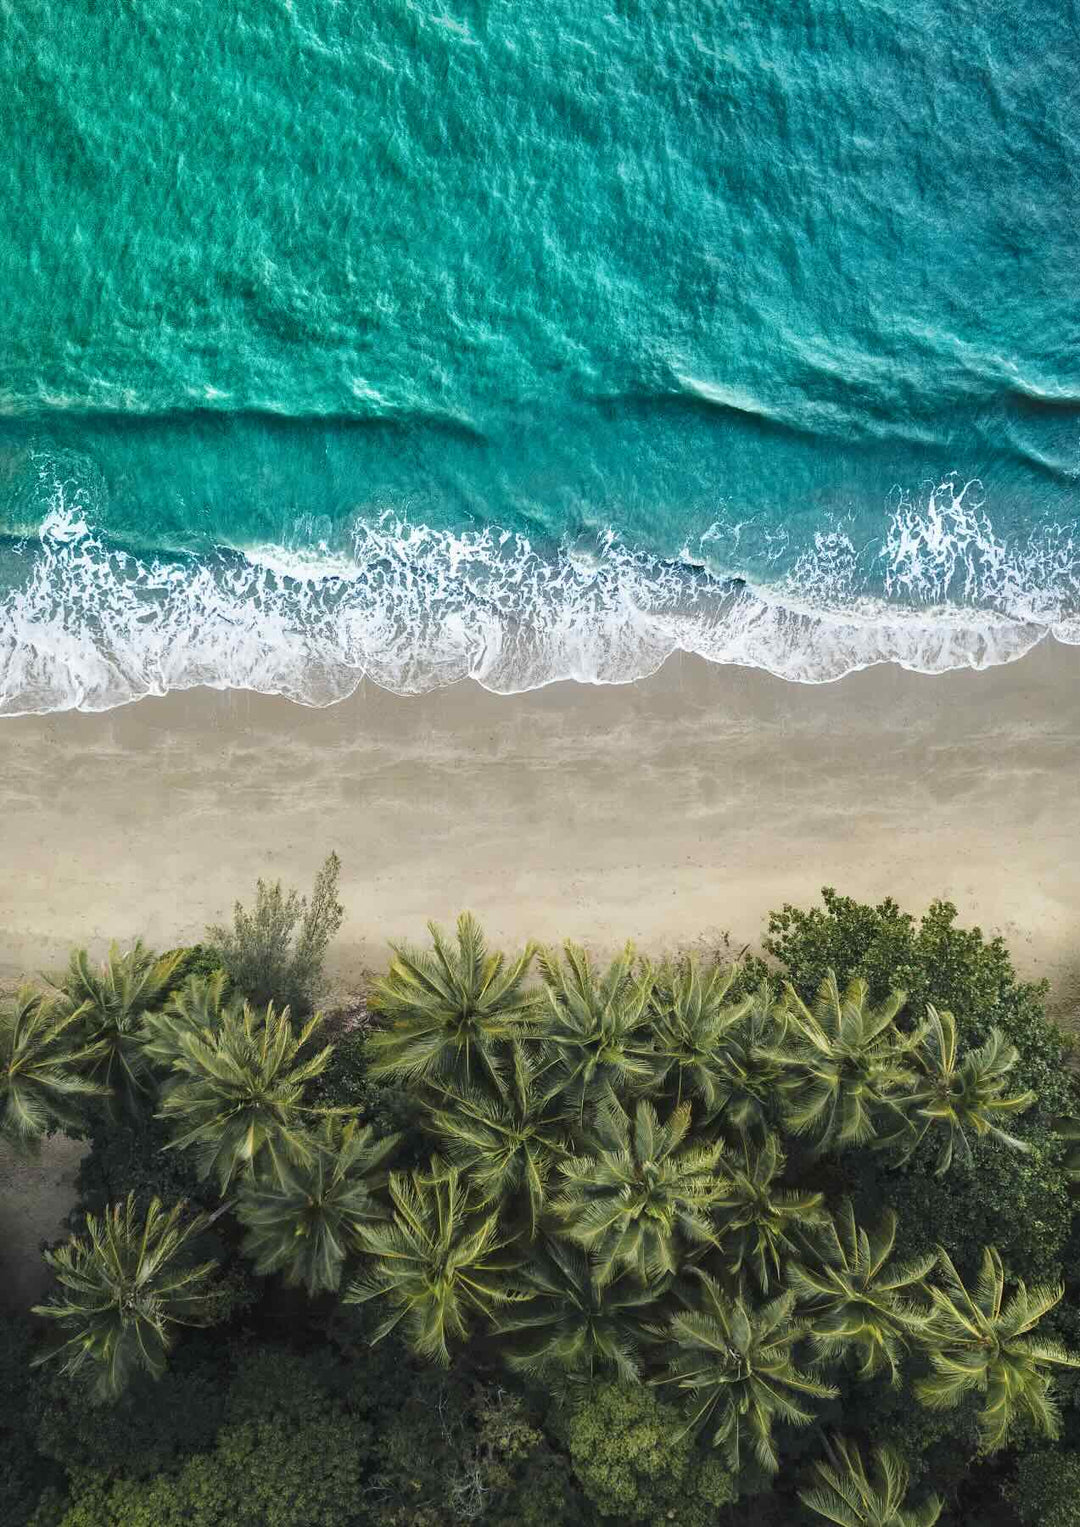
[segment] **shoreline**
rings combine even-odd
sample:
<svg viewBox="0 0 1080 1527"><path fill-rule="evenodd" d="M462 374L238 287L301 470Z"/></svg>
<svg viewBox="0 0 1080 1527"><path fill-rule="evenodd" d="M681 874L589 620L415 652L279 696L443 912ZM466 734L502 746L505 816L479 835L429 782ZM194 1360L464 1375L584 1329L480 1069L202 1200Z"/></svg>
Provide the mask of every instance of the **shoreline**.
<svg viewBox="0 0 1080 1527"><path fill-rule="evenodd" d="M262 876L306 888L329 850L340 853L346 921L333 952L330 972L344 984L383 961L388 938L421 939L428 917L447 923L469 906L499 944L574 937L605 951L630 937L649 951L730 937L733 952L759 941L769 908L813 901L824 883L871 901L889 894L914 913L940 895L956 902L962 922L1004 935L1023 974L1051 978L1054 1007L1067 1014L1080 991L1075 929L1080 899L1080 815L1076 810L1080 691L1073 650L1046 641L1015 664L930 676L875 666L826 686L794 685L761 672L676 655L650 677L622 687L562 683L510 697L493 694L468 681L416 698L393 695L367 682L349 699L321 711L250 693L191 690L98 714L66 713L0 720L0 806L6 865L0 892L0 977L53 968L73 946L142 937L160 949L197 938Z"/></svg>

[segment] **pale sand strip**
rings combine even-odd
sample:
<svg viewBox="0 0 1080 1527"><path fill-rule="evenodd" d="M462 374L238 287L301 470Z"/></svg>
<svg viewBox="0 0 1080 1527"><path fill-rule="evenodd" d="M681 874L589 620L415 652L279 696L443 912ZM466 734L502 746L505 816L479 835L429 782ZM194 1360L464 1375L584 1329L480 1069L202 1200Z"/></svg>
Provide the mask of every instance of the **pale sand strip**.
<svg viewBox="0 0 1080 1527"><path fill-rule="evenodd" d="M799 688L758 673L676 658L657 675L628 688L563 685L513 698L494 697L468 682L423 698L399 698L367 685L351 701L321 712L280 700L199 690L100 714L0 721L0 975L56 962L72 943L142 936L158 947L195 938L262 874L305 885L331 847L341 853L347 918L337 962L343 980L382 960L387 937L422 935L425 918L447 919L471 906L500 941L573 935L604 948L631 936L652 950L730 932L735 947L758 940L766 910L786 900L809 902L825 882L870 899L891 893L916 911L939 893L956 900L964 919L1006 933L1025 972L1051 975L1062 1014L1073 1006L1080 947L1080 653L1047 643L1020 663L990 671L931 678L878 667L831 686Z"/></svg>

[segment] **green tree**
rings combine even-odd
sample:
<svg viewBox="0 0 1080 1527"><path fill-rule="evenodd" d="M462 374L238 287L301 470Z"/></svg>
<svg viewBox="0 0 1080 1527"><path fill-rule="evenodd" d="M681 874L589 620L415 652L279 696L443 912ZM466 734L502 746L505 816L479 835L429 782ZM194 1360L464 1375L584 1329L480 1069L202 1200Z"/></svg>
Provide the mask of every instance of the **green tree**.
<svg viewBox="0 0 1080 1527"><path fill-rule="evenodd" d="M338 1288L347 1254L356 1247L361 1226L385 1216L372 1191L384 1181L386 1163L398 1144L397 1135L377 1139L370 1127L360 1128L356 1122L325 1117L311 1139L309 1153L299 1162L282 1161L280 1171L245 1179L240 1190L237 1214L246 1231L242 1247L261 1276L282 1271L288 1286L304 1285L311 1296Z"/></svg>
<svg viewBox="0 0 1080 1527"><path fill-rule="evenodd" d="M447 1093L440 1106L429 1113L426 1122L451 1160L462 1171L481 1208L495 1207L509 1226L524 1226L530 1239L534 1238L546 1207L553 1168L566 1156L566 1132L559 1095L546 1086L534 1049L519 1040L511 1040L500 1093L490 1093L475 1088Z"/></svg>
<svg viewBox="0 0 1080 1527"><path fill-rule="evenodd" d="M788 1018L784 1005L776 1000L768 982L763 980L750 995L747 1012L727 1029L721 1059L724 1079L717 1122L726 1133L741 1142L764 1140L780 1115L780 1082L787 1073Z"/></svg>
<svg viewBox="0 0 1080 1527"><path fill-rule="evenodd" d="M138 941L123 955L114 942L103 964L93 969L85 950L73 951L66 974L56 984L59 1004L74 1016L86 1050L86 1073L95 1081L103 1085L129 1114L139 1112L153 1091L143 1047L143 1023L146 1015L163 1005L170 991L184 953L179 950L159 958Z"/></svg>
<svg viewBox="0 0 1080 1527"><path fill-rule="evenodd" d="M661 1381L675 1385L687 1398L692 1427L710 1427L712 1444L720 1449L730 1469L737 1474L745 1463L747 1449L763 1472L774 1475L781 1466L773 1429L777 1421L803 1428L813 1421L815 1413L804 1404L805 1399L831 1399L838 1389L796 1366L794 1350L806 1331L805 1323L795 1315L795 1295L789 1291L755 1310L741 1297L729 1298L711 1277L698 1271L700 1286L697 1300L673 1316L667 1331L670 1376Z"/></svg>
<svg viewBox="0 0 1080 1527"><path fill-rule="evenodd" d="M468 911L458 918L456 950L434 923L428 924L434 946L430 953L395 944L389 972L374 984L369 1005L387 1021L387 1027L374 1032L368 1040L372 1076L426 1083L438 1091L476 1087L499 1093L503 1090L503 1066L507 1042L527 1036L536 1024L536 998L525 985L535 951L531 944L509 964L502 953L489 953L478 920Z"/></svg>
<svg viewBox="0 0 1080 1527"><path fill-rule="evenodd" d="M633 948L629 943L601 976L595 974L586 951L568 941L562 959L548 952L540 955L540 968L549 1000L542 1038L569 1117L583 1122L588 1104L596 1104L610 1089L617 1095L644 1090L656 1075L656 1060L652 1042L652 1015L650 1007L654 984L653 970L646 962L637 968Z"/></svg>
<svg viewBox="0 0 1080 1527"><path fill-rule="evenodd" d="M389 1222L358 1227L358 1241L370 1260L359 1278L351 1283L344 1297L347 1303L362 1303L375 1298L385 1299L392 1308L377 1328L374 1340L379 1341L400 1324L414 1351L444 1366L450 1362L450 1343L465 1340L477 1315L489 1320L498 1308L524 1296L511 1281L516 1265L499 1233L497 1213L479 1213L455 1169L441 1170L435 1165L429 1174L391 1174L388 1185L394 1212Z"/></svg>
<svg viewBox="0 0 1080 1527"><path fill-rule="evenodd" d="M814 1514L839 1527L935 1527L944 1504L934 1495L916 1508L906 1504L910 1483L910 1471L900 1456L888 1446L875 1447L873 1475L869 1474L858 1448L852 1443L838 1438L827 1460L816 1460L813 1466L818 1482L814 1488L800 1492L800 1499Z"/></svg>
<svg viewBox="0 0 1080 1527"><path fill-rule="evenodd" d="M989 1452L1003 1446L1016 1422L1023 1417L1035 1431L1054 1439L1059 1431L1058 1408L1050 1391L1049 1367L1080 1367L1080 1357L1067 1351L1059 1342L1030 1336L1037 1324L1063 1298L1063 1285L1038 1285L1029 1290L1021 1280L1006 1301L1004 1269L996 1248L986 1247L974 1292L968 1290L947 1253L939 1251L939 1266L944 1276L944 1287L929 1286L935 1314L925 1338L931 1373L915 1382L915 1393L922 1403L935 1410L955 1408L969 1392L981 1397L978 1421L983 1450Z"/></svg>
<svg viewBox="0 0 1080 1527"><path fill-rule="evenodd" d="M208 928L207 935L212 951L238 992L256 1007L287 1007L302 1019L312 1012L321 993L326 950L343 922L344 908L338 898L340 862L335 852L330 854L317 874L310 901L294 890L284 893L281 882L257 882L254 908L249 912L237 900L231 929L219 924Z"/></svg>
<svg viewBox="0 0 1080 1527"><path fill-rule="evenodd" d="M530 1296L528 1302L496 1314L498 1333L511 1339L504 1356L511 1369L559 1382L563 1377L591 1380L604 1375L614 1375L628 1383L640 1377L641 1358L670 1280L647 1286L630 1273L621 1273L601 1285L594 1276L588 1258L579 1247L544 1236L520 1275L521 1286Z"/></svg>
<svg viewBox="0 0 1080 1527"><path fill-rule="evenodd" d="M80 1100L107 1095L109 1088L83 1074L82 1067L96 1060L96 1052L82 1043L79 1031L81 1010L49 1000L45 995L23 985L10 1006L0 1009L0 1137L20 1148L34 1148L53 1126L79 1129L85 1122Z"/></svg>
<svg viewBox="0 0 1080 1527"><path fill-rule="evenodd" d="M710 1119L726 1104L731 1088L724 1059L728 1036L750 1010L753 1000L749 995L731 1002L727 999L737 974L737 967L716 962L704 968L690 956L677 964L665 964L656 975L652 998L656 1076L650 1082L657 1091L663 1089L677 1105L690 1100L702 1119Z"/></svg>
<svg viewBox="0 0 1080 1527"><path fill-rule="evenodd" d="M844 1201L834 1221L815 1240L816 1255L788 1264L787 1278L810 1325L812 1349L822 1362L850 1356L855 1359L857 1378L865 1381L886 1370L893 1385L899 1384L902 1355L927 1336L926 1279L938 1260L935 1253L898 1264L893 1261L897 1223L895 1213L888 1210L875 1231L858 1226L850 1199Z"/></svg>
<svg viewBox="0 0 1080 1527"><path fill-rule="evenodd" d="M948 1010L940 1012L930 1003L921 1044L913 1056L921 1075L904 1103L906 1121L895 1134L881 1139L881 1146L897 1148L899 1161L908 1160L930 1131L941 1137L935 1169L939 1176L948 1171L957 1153L968 1168L975 1164L968 1132L978 1138L990 1136L1011 1148L1028 1152L1030 1145L1005 1130L1001 1122L1006 1116L1026 1110L1036 1099L1031 1089L1008 1096L1009 1075L1019 1058L1016 1047L1008 1043L1000 1030L992 1030L986 1043L959 1058L955 1017Z"/></svg>
<svg viewBox="0 0 1080 1527"><path fill-rule="evenodd" d="M707 1244L715 1239L708 1212L717 1192L716 1169L723 1149L719 1142L699 1144L690 1139L691 1106L684 1101L661 1123L651 1103L638 1099L632 1118L610 1091L598 1106L585 1138L585 1154L569 1156L559 1164L563 1187L552 1208L568 1235L589 1251L595 1276L601 1284L611 1279L619 1268L629 1269L648 1284L676 1272L685 1246Z"/></svg>
<svg viewBox="0 0 1080 1527"><path fill-rule="evenodd" d="M786 1189L779 1184L786 1164L777 1136L769 1135L758 1150L744 1144L741 1163L725 1161L713 1203L725 1272L735 1277L750 1273L764 1294L781 1279L783 1262L800 1251L800 1237L829 1222L822 1192Z"/></svg>
<svg viewBox="0 0 1080 1527"><path fill-rule="evenodd" d="M821 1150L867 1144L876 1137L882 1117L900 1119L899 1100L912 1086L916 1077L909 1059L922 1040L922 1028L904 1035L894 1023L906 1000L903 992L893 992L880 1007L869 1006L867 982L855 977L842 994L832 970L826 976L810 1009L789 982L786 991L793 1043L782 1056L788 1075L779 1083L786 1097L786 1123L796 1133L814 1136Z"/></svg>
<svg viewBox="0 0 1080 1527"><path fill-rule="evenodd" d="M201 1177L215 1177L223 1193L239 1172L263 1171L281 1176L287 1163L299 1164L310 1160L311 1151L303 1125L305 1085L323 1071L333 1050L329 1045L304 1059L302 1053L322 1021L316 1013L298 1034L293 1033L288 1010L277 1012L271 1004L261 1013L244 1003L240 1008L224 1008L218 1028L177 1032L178 1053L173 1063L176 1079L162 1099L159 1115L173 1126L174 1134L168 1149L193 1149Z"/></svg>
<svg viewBox="0 0 1080 1527"><path fill-rule="evenodd" d="M1080 1452L1073 1450L1045 1449L1024 1454L1018 1461L1015 1474L1007 1487L1006 1494L1024 1527L1080 1527Z"/></svg>
<svg viewBox="0 0 1080 1527"><path fill-rule="evenodd" d="M214 1318L216 1300L210 1285L215 1263L191 1264L188 1245L207 1223L201 1216L183 1222L185 1205L181 1202L167 1210L154 1198L144 1215L138 1212L133 1194L123 1203L111 1207L102 1217L87 1216L85 1234L44 1255L65 1293L56 1293L47 1304L35 1307L34 1313L58 1323L65 1339L37 1362L60 1358L65 1373L75 1377L92 1376L94 1397L109 1400L120 1394L134 1372L141 1369L157 1378L163 1371L179 1325L208 1325Z"/></svg>
<svg viewBox="0 0 1080 1527"><path fill-rule="evenodd" d="M160 1089L167 1090L183 1071L184 1048L181 1036L201 1037L220 1028L225 1011L241 1007L241 999L231 996L229 979L222 969L208 976L192 976L173 992L164 1008L143 1015L142 1046L144 1058L158 1076Z"/></svg>

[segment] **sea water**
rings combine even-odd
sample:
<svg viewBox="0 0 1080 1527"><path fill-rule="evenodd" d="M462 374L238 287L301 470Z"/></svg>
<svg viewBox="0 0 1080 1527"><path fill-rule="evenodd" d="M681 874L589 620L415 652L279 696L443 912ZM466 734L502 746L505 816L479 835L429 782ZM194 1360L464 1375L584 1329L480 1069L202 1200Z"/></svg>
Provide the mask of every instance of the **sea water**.
<svg viewBox="0 0 1080 1527"><path fill-rule="evenodd" d="M244 687L326 704L371 680L410 693L469 676L502 693L561 679L623 683L680 649L814 683L884 660L928 672L1009 661L1046 637L1080 643L1080 18L1070 0L268 0L0 0L0 713L104 707L194 684Z"/></svg>

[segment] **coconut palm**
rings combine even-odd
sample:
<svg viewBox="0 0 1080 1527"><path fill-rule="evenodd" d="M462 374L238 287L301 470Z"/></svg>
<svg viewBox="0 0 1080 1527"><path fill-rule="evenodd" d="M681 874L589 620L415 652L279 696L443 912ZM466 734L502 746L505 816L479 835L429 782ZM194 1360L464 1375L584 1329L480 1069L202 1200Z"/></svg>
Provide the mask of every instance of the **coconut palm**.
<svg viewBox="0 0 1080 1527"><path fill-rule="evenodd" d="M83 1068L95 1060L95 1050L82 1044L79 1035L81 1012L67 1004L61 1005L27 986L21 986L11 1006L0 1011L0 1137L20 1148L34 1148L51 1128L58 1126L78 1129L85 1121L79 1101L107 1095L108 1088L83 1074Z"/></svg>
<svg viewBox="0 0 1080 1527"><path fill-rule="evenodd" d="M820 1360L830 1362L849 1355L854 1358L858 1379L866 1380L887 1369L892 1385L899 1383L901 1357L912 1346L925 1339L930 1318L925 1303L926 1279L938 1259L933 1253L898 1264L892 1263L897 1224L895 1212L887 1210L875 1231L857 1226L851 1200L845 1200L827 1228L815 1237L815 1255L788 1265L788 1281L810 1326L812 1350Z"/></svg>
<svg viewBox="0 0 1080 1527"><path fill-rule="evenodd" d="M183 1053L182 1035L204 1035L219 1028L226 1008L241 1006L239 1000L230 997L229 977L222 969L207 977L192 976L178 989L173 992L164 1008L143 1015L142 1042L144 1058L158 1075L160 1085L167 1089L181 1074Z"/></svg>
<svg viewBox="0 0 1080 1527"><path fill-rule="evenodd" d="M727 1029L719 1060L722 1067L723 1083L719 1094L716 1120L728 1136L741 1141L762 1141L769 1135L776 1112L780 1081L789 1073L785 1060L789 1025L785 1007L776 1000L767 982L763 982L751 996L746 1012Z"/></svg>
<svg viewBox="0 0 1080 1527"><path fill-rule="evenodd" d="M394 956L387 974L375 983L369 1004L387 1020L389 1026L373 1033L368 1041L372 1075L426 1083L437 1089L479 1087L499 1091L502 1086L503 1052L506 1042L530 1033L536 1023L536 997L524 985L536 949L531 944L509 964L502 953L488 953L480 924L468 911L458 918L456 950L434 923L428 924L434 946L431 952L416 951L404 945L392 945Z"/></svg>
<svg viewBox="0 0 1080 1527"><path fill-rule="evenodd" d="M906 1504L910 1481L910 1470L899 1454L887 1446L875 1447L873 1454L873 1477L869 1473L858 1449L853 1443L838 1438L829 1450L829 1459L815 1461L813 1468L818 1480L816 1488L799 1492L800 1498L810 1511L838 1527L935 1527L943 1508L941 1500L933 1495L916 1508Z"/></svg>
<svg viewBox="0 0 1080 1527"><path fill-rule="evenodd" d="M270 1003L264 1012L255 1012L247 1003L223 1010L217 1028L178 1033L178 1052L172 1066L177 1078L163 1097L158 1116L170 1123L175 1133L167 1149L194 1149L201 1178L215 1176L222 1193L238 1173L258 1169L283 1181L285 1165L310 1162L311 1149L302 1119L312 1111L304 1105L304 1086L324 1070L334 1049L329 1045L304 1059L302 1054L322 1020L316 1013L298 1034L293 1033L288 1008L278 1013Z"/></svg>
<svg viewBox="0 0 1080 1527"><path fill-rule="evenodd" d="M654 983L653 970L646 962L637 968L632 945L628 944L602 975L595 974L586 951L569 942L564 946L563 959L547 952L540 956L540 969L545 985L548 1005L543 1030L543 1044L562 1096L568 1117L583 1121L587 1104L598 1102L609 1089L618 1095L645 1088L656 1075L657 1065L652 1043L652 1016L650 1005Z"/></svg>
<svg viewBox="0 0 1080 1527"><path fill-rule="evenodd" d="M370 1126L361 1129L355 1120L325 1117L312 1137L308 1159L297 1163L283 1162L280 1177L272 1173L246 1179L240 1190L237 1214L246 1231L243 1248L260 1276L283 1271L287 1286L304 1285L311 1296L338 1289L347 1253L355 1248L361 1227L386 1215L373 1194L385 1179L384 1167L401 1138L397 1134L376 1139Z"/></svg>
<svg viewBox="0 0 1080 1527"><path fill-rule="evenodd" d="M66 1375L93 1377L93 1392L97 1399L115 1399L138 1369L160 1378L178 1327L205 1325L213 1319L215 1299L209 1285L215 1263L192 1264L188 1255L189 1243L205 1227L204 1216L185 1221L183 1202L166 1211L155 1196L144 1214L137 1211L133 1193L123 1205L110 1206L101 1217L87 1215L85 1233L44 1256L64 1290L33 1313L58 1322L67 1340L37 1360L38 1364L59 1357Z"/></svg>
<svg viewBox="0 0 1080 1527"><path fill-rule="evenodd" d="M676 1105L686 1099L692 1101L701 1117L708 1120L725 1104L730 1089L723 1059L729 1034L752 1007L752 997L730 1002L727 996L737 974L737 967L716 962L704 968L691 956L676 965L665 964L657 975L652 998L656 1074L651 1083L656 1090L663 1088Z"/></svg>
<svg viewBox="0 0 1080 1527"><path fill-rule="evenodd" d="M159 958L138 941L123 954L115 943L111 945L107 958L96 968L91 965L86 950L73 951L66 974L54 983L60 995L58 1000L72 1012L77 1012L79 1029L86 1046L94 1051L87 1073L107 1088L127 1112L138 1112L153 1091L142 1041L144 1016L162 1006L186 952L180 949Z"/></svg>
<svg viewBox="0 0 1080 1527"><path fill-rule="evenodd" d="M880 1142L882 1146L897 1149L900 1162L908 1160L925 1137L932 1132L940 1138L936 1167L938 1176L948 1171L958 1153L964 1165L971 1167L973 1158L969 1135L980 1139L989 1136L1016 1150L1027 1151L1031 1147L1004 1129L999 1120L1027 1109L1036 1099L1032 1090L1007 1096L1008 1075L1018 1060L1018 1051L997 1028L991 1031L986 1043L958 1059L957 1029L953 1015L928 1005L923 1041L914 1058L921 1074L904 1104L907 1122Z"/></svg>
<svg viewBox="0 0 1080 1527"><path fill-rule="evenodd" d="M376 1342L402 1323L408 1342L417 1353L444 1366L449 1363L451 1343L465 1339L476 1316L490 1319L498 1308L527 1296L511 1279L517 1263L505 1254L507 1241L500 1236L497 1213L479 1213L456 1168L441 1169L434 1163L429 1174L390 1174L389 1187L394 1213L388 1222L358 1227L358 1244L371 1260L362 1275L351 1283L344 1297L347 1303L363 1303L375 1298L385 1299L392 1308L375 1332Z"/></svg>
<svg viewBox="0 0 1080 1527"><path fill-rule="evenodd" d="M787 1125L796 1133L813 1135L821 1150L869 1143L878 1132L882 1118L901 1121L900 1100L916 1080L910 1057L922 1045L923 1027L903 1034L894 1023L906 1000L904 992L895 992L878 1008L868 1006L868 983L856 977L841 994L834 972L828 971L812 1009L805 1005L789 982L785 988L792 1043L776 1056L784 1062L787 1073L780 1084L786 1100Z"/></svg>
<svg viewBox="0 0 1080 1527"><path fill-rule="evenodd" d="M619 1273L602 1285L594 1277L586 1254L578 1247L546 1236L521 1274L521 1286L532 1297L525 1305L500 1312L496 1318L498 1332L510 1341L503 1355L512 1369L556 1381L563 1377L587 1382L607 1374L628 1382L639 1379L641 1352L650 1339L650 1327L671 1280L647 1286L630 1273Z"/></svg>
<svg viewBox="0 0 1080 1527"><path fill-rule="evenodd" d="M994 1247L985 1248L974 1292L968 1290L947 1254L939 1249L938 1260L945 1287L930 1286L934 1315L928 1331L926 1348L932 1372L915 1383L916 1396L931 1409L952 1409L970 1392L982 1397L977 1419L983 1449L988 1452L1002 1446L1016 1420L1022 1417L1037 1431L1053 1439L1059 1434L1058 1410L1050 1391L1052 1366L1080 1367L1080 1358L1057 1342L1030 1336L1041 1318L1061 1300L1064 1285L1039 1284L1029 1290L1021 1280L1006 1301L1002 1260Z"/></svg>
<svg viewBox="0 0 1080 1527"><path fill-rule="evenodd" d="M598 1105L583 1154L570 1156L559 1164L562 1188L552 1207L569 1237L589 1252L598 1283L608 1282L619 1268L629 1270L649 1284L677 1271L684 1247L715 1240L708 1213L717 1191L716 1168L723 1148L719 1142L699 1144L687 1140L691 1122L690 1103L681 1103L662 1124L650 1102L638 1099L632 1119L612 1092Z"/></svg>
<svg viewBox="0 0 1080 1527"><path fill-rule="evenodd" d="M523 1227L530 1240L534 1238L547 1201L552 1169L567 1153L566 1132L560 1095L547 1087L534 1048L514 1039L509 1046L502 1092L494 1094L476 1089L448 1092L441 1107L432 1110L425 1120L452 1162L461 1169L481 1208L497 1208L505 1224Z"/></svg>
<svg viewBox="0 0 1080 1527"><path fill-rule="evenodd" d="M713 1205L725 1271L736 1277L750 1273L764 1294L781 1279L783 1263L800 1250L800 1237L829 1222L823 1193L786 1189L779 1185L786 1161L776 1136L769 1135L759 1150L744 1144L740 1160L726 1161Z"/></svg>
<svg viewBox="0 0 1080 1527"><path fill-rule="evenodd" d="M740 1297L729 1298L709 1275L696 1269L700 1285L698 1300L673 1316L666 1334L671 1348L670 1375L659 1382L674 1384L687 1397L691 1427L711 1427L711 1443L720 1449L733 1473L741 1470L748 1449L764 1472L775 1475L780 1465L773 1429L777 1421L800 1427L809 1425L815 1417L804 1400L834 1398L839 1391L796 1366L792 1351L805 1333L805 1323L794 1315L795 1297L789 1290L756 1310Z"/></svg>

